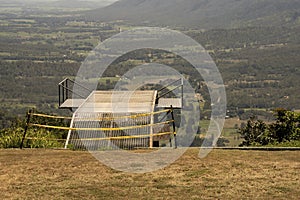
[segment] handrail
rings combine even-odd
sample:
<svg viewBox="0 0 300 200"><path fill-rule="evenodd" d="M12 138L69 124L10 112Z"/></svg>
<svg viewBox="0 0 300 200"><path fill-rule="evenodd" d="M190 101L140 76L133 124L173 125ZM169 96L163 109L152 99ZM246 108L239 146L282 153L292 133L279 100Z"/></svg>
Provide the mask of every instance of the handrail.
<svg viewBox="0 0 300 200"><path fill-rule="evenodd" d="M180 85L176 87L171 90L170 90L167 92L166 92L156 98L158 99L170 93L180 87L183 87Z"/></svg>
<svg viewBox="0 0 300 200"><path fill-rule="evenodd" d="M66 90L67 90L73 93L74 94L78 95L79 97L86 98L84 96L74 92L72 89L65 87L67 86L61 85L60 86Z"/></svg>
<svg viewBox="0 0 300 200"><path fill-rule="evenodd" d="M158 91L158 92L162 91L162 90L167 88L169 86L174 84L175 83L179 81L182 81L182 78L179 79L163 87L159 90Z"/></svg>
<svg viewBox="0 0 300 200"><path fill-rule="evenodd" d="M64 82L69 81L75 84L76 85L80 86L82 88L88 90L86 91L90 91L90 89L86 87L81 84L80 84L77 82L76 82L73 80L69 78L65 78L64 80L59 83L59 85L62 85Z"/></svg>
<svg viewBox="0 0 300 200"><path fill-rule="evenodd" d="M68 78L66 78L62 80L58 85L61 85L68 80L71 80Z"/></svg>
<svg viewBox="0 0 300 200"><path fill-rule="evenodd" d="M66 78L58 84L59 100L59 106L61 106L63 102L65 102L68 98L69 100L69 93L74 94L82 98L86 98L85 96L75 92L70 88L69 82L70 82L72 86L77 85L81 88L89 92L91 92L91 90L84 86L74 81L69 78Z"/></svg>
<svg viewBox="0 0 300 200"><path fill-rule="evenodd" d="M164 90L164 89L168 89L166 88L168 87L175 84L176 82L181 81L180 83L181 84L172 89L160 95L158 94L156 100L157 100L166 95L170 93L178 88L182 87L181 88L181 94L182 92L181 97L183 100L183 78L181 78L163 87L159 90L158 89L158 93Z"/></svg>

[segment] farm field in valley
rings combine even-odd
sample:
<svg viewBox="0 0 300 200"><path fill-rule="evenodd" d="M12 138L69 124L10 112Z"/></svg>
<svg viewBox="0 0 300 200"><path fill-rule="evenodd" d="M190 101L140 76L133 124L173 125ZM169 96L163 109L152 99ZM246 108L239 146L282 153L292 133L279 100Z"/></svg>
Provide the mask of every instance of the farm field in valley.
<svg viewBox="0 0 300 200"><path fill-rule="evenodd" d="M281 151L244 151L214 150L204 159L198 158L198 148L190 148L179 160L162 170L145 174L130 174L113 170L102 164L87 152L81 151L57 150L38 150L32 149L20 150L14 149L0 150L0 191L2 199L120 199L298 199L300 195L300 157L299 152Z"/></svg>

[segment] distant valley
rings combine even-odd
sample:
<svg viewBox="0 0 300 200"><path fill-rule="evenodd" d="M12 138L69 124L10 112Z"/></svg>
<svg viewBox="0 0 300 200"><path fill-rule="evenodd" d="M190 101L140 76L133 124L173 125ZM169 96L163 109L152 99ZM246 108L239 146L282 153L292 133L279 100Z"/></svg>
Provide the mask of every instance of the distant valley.
<svg viewBox="0 0 300 200"><path fill-rule="evenodd" d="M257 1L243 0L184 0L121 0L103 8L88 3L83 5L81 0L71 5L66 5L68 1L45 2L34 7L20 5L20 1L0 0L1 4L0 12L0 127L6 127L17 117L23 117L27 110L33 107L40 111L50 113L61 113L66 112L58 109L58 99L57 84L66 77L74 78L79 67L90 51L102 41L118 33L140 25L166 27L180 31L198 41L210 54L218 66L226 86L228 105L228 110L232 116L250 111L260 114L278 107L299 110L300 88L300 51L299 0L261 0ZM139 63L144 63L141 52L132 57L126 55L107 72L108 79L99 81L99 85L104 89L112 88L117 80L116 75L121 75ZM182 70L193 84L198 84L203 86L201 77L188 68L187 64L173 57L165 60L158 56L154 56L151 60L155 59L176 69ZM200 87L196 90L203 95L205 100L203 113L209 113L210 108L208 92L205 87ZM250 114L244 114L245 119Z"/></svg>

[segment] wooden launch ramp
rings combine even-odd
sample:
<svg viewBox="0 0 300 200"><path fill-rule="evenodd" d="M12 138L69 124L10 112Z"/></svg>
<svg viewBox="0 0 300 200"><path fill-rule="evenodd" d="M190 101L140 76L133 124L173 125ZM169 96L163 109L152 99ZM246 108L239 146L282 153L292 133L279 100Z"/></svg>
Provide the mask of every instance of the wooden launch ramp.
<svg viewBox="0 0 300 200"><path fill-rule="evenodd" d="M156 141L164 139L171 140L171 135L174 136L175 130L172 125L174 122L170 114L170 110L156 110L157 91L150 90L138 91L94 91L78 108L73 115L70 128L77 129L76 131L72 130L69 131L65 147L71 146L78 148L84 148L89 150L110 149L120 148L124 149L141 148L152 148Z"/></svg>

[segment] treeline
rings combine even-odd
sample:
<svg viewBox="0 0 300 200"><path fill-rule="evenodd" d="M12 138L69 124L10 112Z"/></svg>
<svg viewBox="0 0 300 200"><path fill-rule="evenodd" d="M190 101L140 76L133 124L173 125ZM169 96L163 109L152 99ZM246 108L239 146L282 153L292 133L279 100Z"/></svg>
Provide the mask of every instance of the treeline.
<svg viewBox="0 0 300 200"><path fill-rule="evenodd" d="M58 89L56 85L66 77L71 77L75 76L80 65L77 63L55 63L47 62L39 63L31 61L18 61L14 62L0 61L1 80L0 89L0 129L2 128L9 127L17 117L23 117L29 108L36 108L45 112L62 112L58 110Z"/></svg>
<svg viewBox="0 0 300 200"><path fill-rule="evenodd" d="M299 44L300 40L298 34L300 27L296 27L292 28L284 27L265 26L263 27L254 27L231 29L216 29L204 31L196 30L190 30L186 31L188 35L195 39L207 49L211 49L215 50L235 48L243 48L246 46L259 47L262 45L284 43L295 44Z"/></svg>
<svg viewBox="0 0 300 200"><path fill-rule="evenodd" d="M241 146L250 146L273 145L290 145L292 146L296 144L300 146L300 113L290 111L283 109L278 109L274 112L276 112L276 123L267 124L261 120L256 120L255 117L251 117L251 118L244 126L240 128L239 132L244 139L244 140Z"/></svg>

